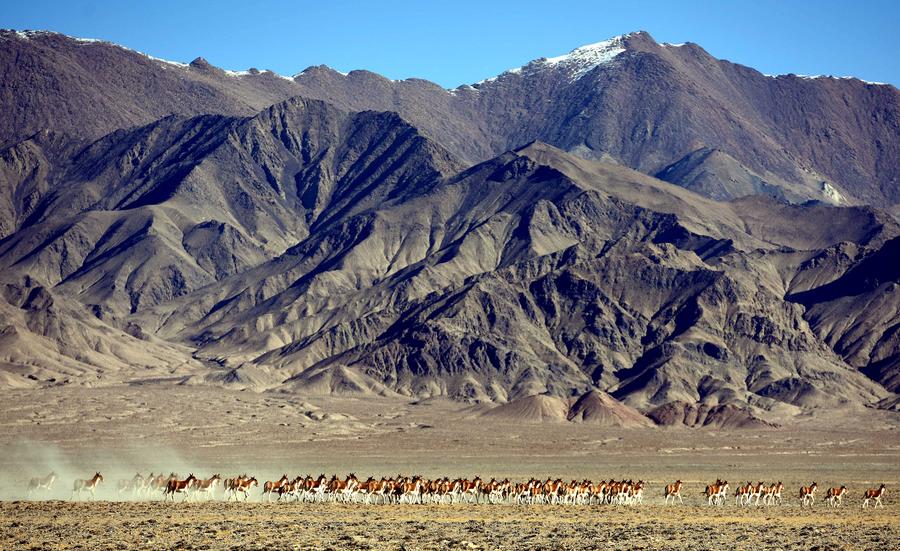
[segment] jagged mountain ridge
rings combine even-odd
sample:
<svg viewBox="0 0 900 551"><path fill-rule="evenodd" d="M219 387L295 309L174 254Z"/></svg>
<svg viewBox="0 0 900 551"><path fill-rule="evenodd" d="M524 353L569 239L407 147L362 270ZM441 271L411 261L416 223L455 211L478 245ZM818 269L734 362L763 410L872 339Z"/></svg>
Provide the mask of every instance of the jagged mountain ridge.
<svg viewBox="0 0 900 551"><path fill-rule="evenodd" d="M45 128L92 139L123 126L148 123L170 113L185 115L216 113L245 116L293 95L322 99L348 111L395 111L468 164L483 160L536 139L585 157L610 160L726 200L756 191L796 201L810 199L895 206L900 201L896 158L900 155L900 92L892 86L872 84L853 79L768 77L752 69L713 58L697 45L659 45L646 32L633 33L556 58L540 59L473 86L466 85L450 91L418 78L395 82L362 70L345 75L326 67L312 67L288 79L266 71L224 72L199 59L190 64L173 65L107 43L78 41L53 33L0 32L0 63L7 82L0 99L5 111L16 114L0 130L0 144L17 142ZM717 185L702 184L698 174L713 172L721 182ZM37 94L41 90L61 90L54 94ZM721 155L704 155L707 150L721 151Z"/></svg>
<svg viewBox="0 0 900 551"><path fill-rule="evenodd" d="M809 256L849 240L861 251L881 248L898 229L889 216L864 208L834 208L823 205L789 206L758 198L730 204L706 200L682 189L616 166L581 161L538 143L461 173L414 199L382 203L298 244L278 259L137 315L140 324L172 340L196 343L198 355L232 369L231 379L319 390L351 389L498 401L547 392L561 394L599 387L635 406L647 408L674 400L748 403L769 408L783 401L797 407L867 401L883 393L844 363L807 327L802 310L783 300L789 280L819 269L810 263L789 265L782 257ZM574 287L588 286L605 307L588 306L580 294L554 305ZM759 295L745 311L729 312L728 301ZM730 374L724 380L696 368L709 364ZM529 289L527 309L521 303L521 291L510 296L510 287ZM816 234L812 231L827 218L833 231ZM773 260L751 269L761 251ZM823 379L807 385L810 368ZM768 226L767 239L752 235ZM804 227L794 224L797 219L811 218Z"/></svg>
<svg viewBox="0 0 900 551"><path fill-rule="evenodd" d="M783 284L764 271L747 276L744 256L732 250L733 239L713 240L689 233L677 218L610 201L597 189L585 191L560 172L533 161L548 154L564 160L566 156L536 145L514 159L500 158L501 174L525 175L524 188L555 180L563 186L543 201L529 197L527 215L531 246L523 247L500 228L520 227L522 213L497 212L477 227L495 226L478 235L482 251L495 265L493 271L479 274L484 265L455 275L456 285L410 304L410 292L396 296L397 290L416 289L417 285L384 280L383 297L401 307L372 308L372 288L358 290L365 300L364 316L327 327L250 361L299 373L292 379L301 389L311 378L318 384L323 372L335 371L337 379L345 378L347 369L356 369L373 381L417 395L446 394L465 399L501 400L544 392L559 393L599 385L630 404L645 407L657 400L732 399L735 382L752 379L764 395L787 396L789 402L810 405L827 396L848 400L847 388L873 390L855 376L833 387L786 390L803 380L807 363L841 378L841 360L826 350L806 326L800 310L782 301ZM222 354L251 335L230 319L219 325L224 333L208 335L202 353ZM588 285L609 311L602 323L597 311L587 314L583 296L568 297L566 304L554 304L573 286ZM461 247L451 245L426 269L416 265L409 273L414 279L444 266L458 267ZM866 227L851 221L847 227L860 226L856 238L876 248L884 242L883 225L876 215ZM706 380L696 366L709 362L752 371L729 376L730 382ZM746 312L720 311L737 296L754 296L759 277L771 285ZM568 221L572 208L587 229L567 236L540 211L553 205L552 219ZM275 311L298 307L306 312L315 301L307 291L299 297L291 292ZM693 249L712 259L721 254L741 271L723 273L702 261ZM660 289L657 263L675 264L664 272L672 287ZM261 311L267 322L248 320L248 327L268 326L270 302ZM482 167L483 179L499 172L492 162ZM717 312L710 321L702 318L703 304ZM541 231L532 228L536 208L542 215ZM722 234L739 237L731 226L719 225ZM603 211L608 221L587 231ZM597 260L589 251L610 249ZM604 337L597 341L590 328L593 324ZM751 205L735 205L735 210L744 214ZM576 323L563 312L586 317ZM746 236L740 246L760 243ZM897 229L886 219L888 236ZM794 244L811 245L802 235ZM646 272L652 284L639 281ZM717 224L701 223L714 232ZM684 193L675 188L664 188L670 193ZM767 245L777 251L785 245ZM408 221L403 215L389 218ZM676 380L685 386L673 389ZM821 216L834 215L829 208Z"/></svg>

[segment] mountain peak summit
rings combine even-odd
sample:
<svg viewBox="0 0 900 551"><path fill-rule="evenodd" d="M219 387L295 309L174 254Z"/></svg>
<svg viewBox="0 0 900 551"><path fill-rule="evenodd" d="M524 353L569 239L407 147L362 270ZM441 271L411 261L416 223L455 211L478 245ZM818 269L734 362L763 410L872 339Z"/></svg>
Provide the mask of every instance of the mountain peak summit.
<svg viewBox="0 0 900 551"><path fill-rule="evenodd" d="M570 80L574 81L579 79L597 67L611 63L614 59L627 50L630 46L645 42L656 43L647 31L637 31L626 34L615 36L606 40L577 47L566 54L549 58L543 57L535 59L523 66L504 71L501 75L537 72L548 68L552 68L564 71ZM499 77L492 77L476 84L481 84L493 81Z"/></svg>
<svg viewBox="0 0 900 551"><path fill-rule="evenodd" d="M563 68L573 80L576 80L596 67L610 62L616 57L626 51L624 36L618 36L613 38L579 47L564 55L550 58L544 58L533 61L528 65L539 65Z"/></svg>

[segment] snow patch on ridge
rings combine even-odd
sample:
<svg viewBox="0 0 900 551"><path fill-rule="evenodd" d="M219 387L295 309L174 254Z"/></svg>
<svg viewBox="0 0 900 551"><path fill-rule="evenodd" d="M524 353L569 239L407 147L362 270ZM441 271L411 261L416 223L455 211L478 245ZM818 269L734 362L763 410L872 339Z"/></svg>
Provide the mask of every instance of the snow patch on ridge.
<svg viewBox="0 0 900 551"><path fill-rule="evenodd" d="M445 90L452 96L455 96L463 92L470 93L479 93L479 90L472 85L468 84L465 84L453 89L449 89Z"/></svg>
<svg viewBox="0 0 900 551"><path fill-rule="evenodd" d="M850 76L820 75L807 75L791 73L774 75L763 73L763 75L769 78L796 77L805 80L818 80L822 79L843 80L856 80L870 85L885 86L890 86L890 84L881 82L869 81L862 79L858 77Z"/></svg>
<svg viewBox="0 0 900 551"><path fill-rule="evenodd" d="M160 58L147 54L134 50L130 50L151 60L161 63L181 68L187 68L190 64L168 60ZM128 49L129 48L122 48L128 50Z"/></svg>
<svg viewBox="0 0 900 551"><path fill-rule="evenodd" d="M248 76L257 76L265 73L291 82L295 81L292 77L279 74L269 70L264 70L260 71L256 70L239 70L241 71L227 70L223 70L226 76L236 78Z"/></svg>
<svg viewBox="0 0 900 551"><path fill-rule="evenodd" d="M269 70L265 70L262 72L271 74L276 77L292 82L295 80L292 77L273 72L273 71Z"/></svg>
<svg viewBox="0 0 900 551"><path fill-rule="evenodd" d="M14 31L17 38L28 40L43 36L59 36L67 38L75 42L83 44L103 44L115 47L122 50L138 54L152 61L171 66L181 68L188 68L189 64L160 58L105 40L70 36L51 31L35 30L26 30L24 31ZM227 77L242 77L254 74L246 70L241 71L223 70ZM293 78L279 74L269 70L261 71L269 73L277 77L293 82Z"/></svg>
<svg viewBox="0 0 900 551"><path fill-rule="evenodd" d="M25 31L15 31L15 34L20 38L27 40L38 37L45 36L58 36L67 38L75 42L86 44L103 44L115 47L125 51L135 53L153 61L177 67L184 68L188 67L188 64L159 58L106 40L70 36L51 31L35 30L27 30Z"/></svg>
<svg viewBox="0 0 900 551"><path fill-rule="evenodd" d="M869 81L852 76L845 76L823 75L815 75L811 76L807 75L795 75L799 77L799 78L812 80L821 79L849 80L857 80L864 83L874 85L879 85L884 86L888 84L886 83L872 81Z"/></svg>
<svg viewBox="0 0 900 551"><path fill-rule="evenodd" d="M839 205L848 203L846 199L837 189L832 186L827 182L823 181L821 184L821 191L824 197L834 204Z"/></svg>
<svg viewBox="0 0 900 551"><path fill-rule="evenodd" d="M300 72L293 75L293 78L296 78L312 70L325 68L326 69L339 74L346 77L350 74L347 72L340 71L330 66L323 64L319 64L321 65L316 65L307 67Z"/></svg>

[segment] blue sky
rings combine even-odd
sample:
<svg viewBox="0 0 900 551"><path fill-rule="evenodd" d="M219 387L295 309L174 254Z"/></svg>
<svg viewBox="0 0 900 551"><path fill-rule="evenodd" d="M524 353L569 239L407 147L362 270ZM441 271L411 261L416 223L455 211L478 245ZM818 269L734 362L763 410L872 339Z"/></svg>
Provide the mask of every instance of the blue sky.
<svg viewBox="0 0 900 551"><path fill-rule="evenodd" d="M81 37L106 39L165 59L187 62L200 55L222 68L238 70L253 66L291 76L310 65L327 64L339 70L368 69L395 79L421 76L449 88L480 80L539 57L559 55L576 47L635 30L648 30L659 42L696 42L715 56L753 67L771 75L780 73L851 75L868 80L900 85L900 0L842 1L823 0L689 1L515 1L465 0L275 1L206 1L0 0L0 28L45 29Z"/></svg>

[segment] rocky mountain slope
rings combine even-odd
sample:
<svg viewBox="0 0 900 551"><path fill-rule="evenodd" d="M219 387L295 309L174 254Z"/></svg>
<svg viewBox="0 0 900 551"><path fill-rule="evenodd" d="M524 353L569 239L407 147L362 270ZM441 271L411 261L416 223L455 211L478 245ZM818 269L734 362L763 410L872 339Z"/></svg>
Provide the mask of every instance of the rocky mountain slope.
<svg viewBox="0 0 900 551"><path fill-rule="evenodd" d="M174 116L128 131L118 131L79 149L64 147L57 153L53 136L39 135L0 153L0 172L9 174L8 237L0 243L0 263L7 272L33 276L48 284L68 289L85 301L119 313L130 313L248 269L279 254L333 217L346 216L391 197L405 198L416 194L461 167L448 153L426 139L394 113L345 113L319 101L296 98L275 105L248 119L202 116L187 119Z"/></svg>
<svg viewBox="0 0 900 551"><path fill-rule="evenodd" d="M881 249L898 228L888 216L866 208L790 207L768 200L747 200L734 204L712 202L627 169L583 161L537 143L474 168L412 203L379 208L375 229L351 248L315 241L227 287L218 287L211 298L188 297L202 322L189 327L174 326L170 308L152 314L167 321L160 333L199 343L199 353L227 365L275 370L294 388L320 387L389 390L421 396L448 395L459 399L500 401L542 393L562 395L598 386L631 405L644 408L674 400L728 402L733 400L772 407L781 402L801 407L866 401L884 394L826 346L809 327L802 308L783 300L792 278L814 267L790 265L783 257L819 251L848 240L869 251ZM260 303L252 282L263 286L274 277L295 283ZM826 235L803 231L822 224L829 218L834 232ZM769 231L763 240L753 234L765 225ZM350 219L336 233L363 222ZM317 266L305 261L311 256L324 258ZM447 228L437 235L424 228Z"/></svg>
<svg viewBox="0 0 900 551"><path fill-rule="evenodd" d="M900 277L896 265L900 228L890 212L866 204L891 205L895 194L897 89L848 80L770 77L710 57L698 47L660 45L641 32L529 64L472 87L446 91L424 81L391 82L370 73L311 68L289 81L264 71L234 75L202 64L174 65L105 43L81 42L54 34L0 32L0 62L10 78L0 97L15 115L2 129L6 146L0 148L0 282L5 323L0 329L0 383L15 386L164 380L310 393L372 393L502 404L485 415L635 427L654 424L768 428L768 421L828 408L856 409L893 402L900 378ZM59 97L26 92L27 86L59 89ZM827 127L830 139L810 138Z"/></svg>

